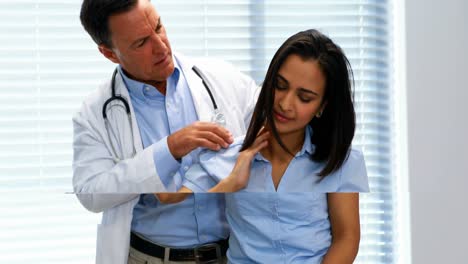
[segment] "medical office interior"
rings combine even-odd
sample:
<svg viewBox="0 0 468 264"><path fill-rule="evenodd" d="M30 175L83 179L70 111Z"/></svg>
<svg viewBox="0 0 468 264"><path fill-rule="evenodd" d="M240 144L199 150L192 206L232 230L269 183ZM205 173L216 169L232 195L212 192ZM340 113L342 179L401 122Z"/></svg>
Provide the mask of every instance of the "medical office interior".
<svg viewBox="0 0 468 264"><path fill-rule="evenodd" d="M465 77L468 70L468 0L329 0L325 1L305 0L279 1L234 0L230 1L152 0L164 19L173 49L189 55L217 57L229 61L260 83L274 52L287 37L301 30L312 28L320 29L344 48L354 70L358 130L353 144L362 149L366 160L371 193L361 195L361 239L359 253L355 263L467 263L468 212L466 204L468 200L468 139L467 105L468 93ZM72 128L71 118L85 96L110 75L115 66L104 58L82 28L78 18L81 0L28 0L12 1L0 0L0 263L94 263L96 227L101 215L86 211L71 192Z"/></svg>

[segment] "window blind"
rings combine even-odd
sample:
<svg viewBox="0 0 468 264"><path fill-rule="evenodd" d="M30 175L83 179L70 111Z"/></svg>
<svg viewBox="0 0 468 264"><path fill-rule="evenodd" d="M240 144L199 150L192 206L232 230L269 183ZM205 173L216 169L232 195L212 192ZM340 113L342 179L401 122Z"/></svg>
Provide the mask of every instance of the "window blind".
<svg viewBox="0 0 468 264"><path fill-rule="evenodd" d="M19 0L0 2L0 210L2 214L0 221L0 263L90 263L94 262L96 227L100 215L90 213L81 207L74 196L64 193L71 191L72 127L71 118L86 95L111 76L114 65L104 58L81 26L79 16L81 1L71 0ZM359 254L356 263L398 263L396 226L397 202L393 159L397 154L394 150L392 79L392 2L385 0L315 0L268 1L240 0L223 1L153 0L154 4L162 16L173 50L192 56L209 56L227 60L261 83L273 54L287 37L301 30L316 28L327 34L344 49L353 66L355 81L355 98L358 123L354 146L361 148L365 155L372 193L361 195L361 214L362 236Z"/></svg>

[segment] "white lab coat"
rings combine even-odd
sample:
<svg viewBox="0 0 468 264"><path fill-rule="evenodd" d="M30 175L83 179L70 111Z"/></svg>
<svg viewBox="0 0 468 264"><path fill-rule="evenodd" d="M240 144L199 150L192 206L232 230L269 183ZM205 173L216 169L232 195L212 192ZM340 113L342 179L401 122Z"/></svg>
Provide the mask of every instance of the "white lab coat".
<svg viewBox="0 0 468 264"><path fill-rule="evenodd" d="M164 192L166 189L159 177L154 163L152 146L144 149L128 92L120 75L116 74L116 92L126 99L130 105L133 131L133 140L129 123L121 111L108 111L108 119L113 125L117 135L108 135L102 114L102 108L105 101L109 98L111 93L110 80L85 100L80 110L73 118L74 131L73 184L74 190L83 206L93 212L103 212L102 222L98 227L96 259L96 263L104 263L121 264L127 263L129 248L129 238L133 209L138 200L139 194L144 193ZM191 70L194 64L201 70L208 79L212 93L220 110L226 116L226 127L235 136L245 134L260 89L251 78L241 73L231 65L221 61L204 59L193 61L179 54L175 54L189 86L198 116L200 121L210 121L213 113L213 106L209 96L200 78ZM109 139L113 141L118 153L122 151L126 159L122 161L115 163ZM132 140L137 153L135 157L131 157L133 150Z"/></svg>

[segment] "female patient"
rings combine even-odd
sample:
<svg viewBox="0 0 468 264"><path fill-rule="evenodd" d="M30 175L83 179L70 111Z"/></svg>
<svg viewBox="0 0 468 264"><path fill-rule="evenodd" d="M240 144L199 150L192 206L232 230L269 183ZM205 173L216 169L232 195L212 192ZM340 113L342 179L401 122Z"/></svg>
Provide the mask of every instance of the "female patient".
<svg viewBox="0 0 468 264"><path fill-rule="evenodd" d="M200 156L200 163L189 169L179 195L156 194L162 203L177 203L193 192L229 192L226 196L226 215L231 231L227 256L230 263L250 263L256 261L263 263L352 263L357 253L360 239L359 208L359 192L368 190L367 176L363 157L359 151L350 149L355 129L355 114L352 100L351 85L352 74L349 63L342 50L327 37L316 30L307 30L296 34L288 39L276 53L270 65L246 137L237 139L229 148L219 152L205 151Z"/></svg>

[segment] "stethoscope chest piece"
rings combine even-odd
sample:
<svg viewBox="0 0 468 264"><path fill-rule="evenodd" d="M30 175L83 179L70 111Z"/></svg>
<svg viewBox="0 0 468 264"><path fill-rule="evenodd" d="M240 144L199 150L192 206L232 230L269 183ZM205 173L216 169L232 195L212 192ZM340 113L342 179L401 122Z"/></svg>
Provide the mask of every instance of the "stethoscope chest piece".
<svg viewBox="0 0 468 264"><path fill-rule="evenodd" d="M215 123L221 126L226 127L226 119L223 113L220 112L219 109L214 109L213 114L211 118L211 122Z"/></svg>

